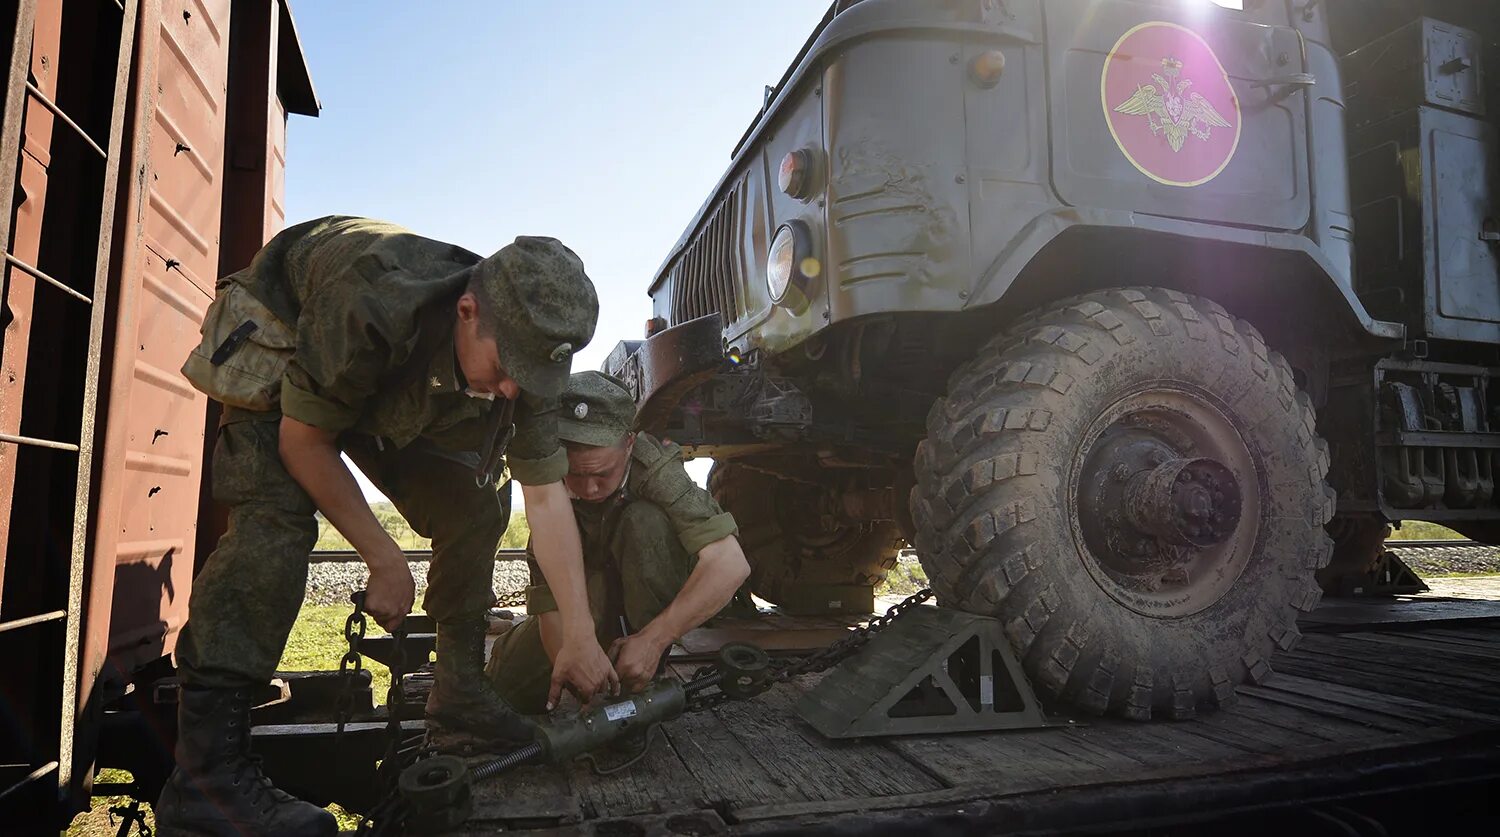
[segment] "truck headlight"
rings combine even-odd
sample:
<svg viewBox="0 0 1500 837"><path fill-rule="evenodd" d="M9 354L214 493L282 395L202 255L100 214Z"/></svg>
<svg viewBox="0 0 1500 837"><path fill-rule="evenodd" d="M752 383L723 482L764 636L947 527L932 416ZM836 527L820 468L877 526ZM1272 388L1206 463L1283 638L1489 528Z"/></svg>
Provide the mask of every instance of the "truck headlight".
<svg viewBox="0 0 1500 837"><path fill-rule="evenodd" d="M792 297L802 297L809 280L819 272L819 265L812 253L812 236L806 224L798 220L781 225L773 238L768 255L767 284L772 301L777 304L793 301L788 298L788 291L794 291Z"/></svg>

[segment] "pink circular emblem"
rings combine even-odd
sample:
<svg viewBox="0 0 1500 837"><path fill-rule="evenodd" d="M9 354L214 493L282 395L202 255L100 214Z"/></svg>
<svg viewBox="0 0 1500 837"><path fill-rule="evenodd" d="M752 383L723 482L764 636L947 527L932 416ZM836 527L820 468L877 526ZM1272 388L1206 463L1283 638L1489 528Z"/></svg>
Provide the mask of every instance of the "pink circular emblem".
<svg viewBox="0 0 1500 837"><path fill-rule="evenodd" d="M1239 142L1242 122L1239 102L1225 71L1211 47L1196 32L1171 22L1154 21L1135 26L1122 36L1106 58L1101 81L1101 97L1106 121L1118 147L1137 169L1159 183L1190 188L1207 182L1223 171L1233 157Z"/></svg>

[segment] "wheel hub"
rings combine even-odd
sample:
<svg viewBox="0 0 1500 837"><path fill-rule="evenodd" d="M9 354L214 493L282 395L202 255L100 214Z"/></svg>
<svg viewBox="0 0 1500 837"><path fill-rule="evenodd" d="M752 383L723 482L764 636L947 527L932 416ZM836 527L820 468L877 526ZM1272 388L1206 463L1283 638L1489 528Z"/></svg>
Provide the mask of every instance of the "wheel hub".
<svg viewBox="0 0 1500 837"><path fill-rule="evenodd" d="M1220 598L1232 585L1253 547L1258 513L1255 488L1241 485L1241 479L1255 475L1252 457L1232 423L1215 405L1193 393L1158 389L1123 398L1097 418L1075 464L1073 483L1077 524L1086 565L1103 588L1124 605L1150 616L1180 616L1199 611Z"/></svg>
<svg viewBox="0 0 1500 837"><path fill-rule="evenodd" d="M1220 462L1206 457L1171 459L1148 471L1138 472L1130 478L1121 494L1124 520L1140 534L1152 535L1163 542L1181 546L1203 547L1216 545L1226 540L1238 524L1241 510L1240 490L1232 472Z"/></svg>

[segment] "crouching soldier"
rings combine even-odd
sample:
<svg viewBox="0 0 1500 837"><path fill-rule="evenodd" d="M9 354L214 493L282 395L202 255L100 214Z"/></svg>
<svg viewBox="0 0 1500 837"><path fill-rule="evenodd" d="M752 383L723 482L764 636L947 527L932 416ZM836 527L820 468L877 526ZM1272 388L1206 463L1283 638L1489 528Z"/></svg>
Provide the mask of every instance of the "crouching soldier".
<svg viewBox="0 0 1500 837"><path fill-rule="evenodd" d="M484 613L490 602L493 563L509 514L494 482L503 450L535 527L535 555L542 574L558 593L557 679L582 694L618 689L609 660L594 638L571 504L563 483L568 459L556 436L557 399L568 379L572 353L591 340L597 317L596 293L576 254L552 238L521 237L488 258L380 221L333 216L290 227L272 239L245 269L221 280L202 326L203 340L182 369L195 386L225 405L212 458L212 495L228 508L228 527L194 581L190 617L176 648L181 684L175 769L155 808L159 834L332 835L337 825L330 813L274 788L249 752L249 695L272 676L304 597L309 555L317 539L319 511L350 541L370 569L365 608L386 628L396 627L413 606L414 582L405 555L378 524L340 453L347 455L434 546L424 609L438 623L435 683L425 708L429 731L439 748L468 742L503 750L529 740L535 728L495 693L483 675Z"/></svg>
<svg viewBox="0 0 1500 837"><path fill-rule="evenodd" d="M574 374L563 394L557 432L568 454L567 484L583 544L589 602L600 645L608 647L625 694L649 685L672 643L725 608L749 574L749 567L737 539L735 522L686 472L679 447L633 430L635 402L619 379L589 370ZM518 710L533 715L551 709L561 695L551 674L564 638L552 584L538 574L532 548L527 548L532 564L532 584L527 590L527 618L496 641L486 670L499 692Z"/></svg>

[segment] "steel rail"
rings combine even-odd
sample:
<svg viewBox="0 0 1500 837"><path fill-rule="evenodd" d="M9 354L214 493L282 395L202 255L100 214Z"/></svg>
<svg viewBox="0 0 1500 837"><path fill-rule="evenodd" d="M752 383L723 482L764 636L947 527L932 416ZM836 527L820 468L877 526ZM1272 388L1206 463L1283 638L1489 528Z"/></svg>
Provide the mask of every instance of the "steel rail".
<svg viewBox="0 0 1500 837"><path fill-rule="evenodd" d="M28 80L25 85L27 91L55 116L62 121L69 127L96 152L101 159L108 160L109 156L108 152L96 142L90 134L78 124L42 91L34 84Z"/></svg>
<svg viewBox="0 0 1500 837"><path fill-rule="evenodd" d="M56 771L59 766L59 761L51 761L36 769L24 778L0 792L0 801L27 785L40 779Z"/></svg>
<svg viewBox="0 0 1500 837"><path fill-rule="evenodd" d="M59 280L11 254L9 251L4 254L5 262L42 281L64 292L89 305L93 304L92 299Z"/></svg>
<svg viewBox="0 0 1500 837"><path fill-rule="evenodd" d="M355 550L316 550L311 553L310 563L358 563L363 560ZM500 549L495 560L505 562L526 561L526 551L522 549ZM404 550L409 562L431 561L432 552L429 548L424 550Z"/></svg>
<svg viewBox="0 0 1500 837"><path fill-rule="evenodd" d="M80 449L75 444L59 442L31 437L0 433L0 443L5 443L65 451L70 452L76 452Z"/></svg>
<svg viewBox="0 0 1500 837"><path fill-rule="evenodd" d="M53 611L7 622L0 622L0 633L2 633L38 624L63 620L67 615L67 611L62 610Z"/></svg>

